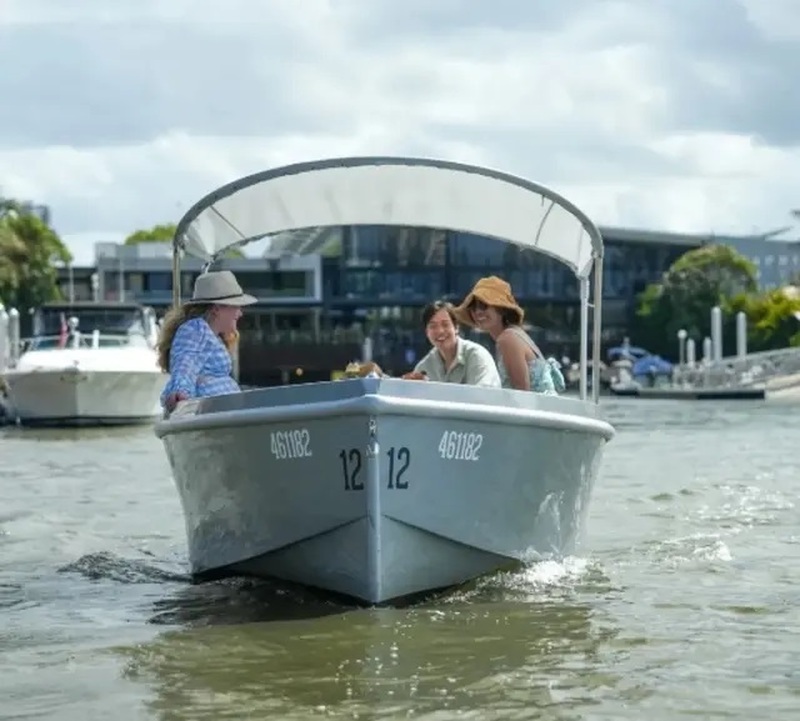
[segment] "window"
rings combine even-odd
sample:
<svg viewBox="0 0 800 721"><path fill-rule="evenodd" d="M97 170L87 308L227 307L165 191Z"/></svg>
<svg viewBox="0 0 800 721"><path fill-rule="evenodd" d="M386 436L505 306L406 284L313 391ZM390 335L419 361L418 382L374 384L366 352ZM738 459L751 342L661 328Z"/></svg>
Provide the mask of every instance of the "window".
<svg viewBox="0 0 800 721"><path fill-rule="evenodd" d="M168 272L152 272L145 275L145 283L146 289L150 291L167 292L171 292L172 288L172 274Z"/></svg>
<svg viewBox="0 0 800 721"><path fill-rule="evenodd" d="M76 316L79 320L79 329L86 334L96 329L103 333L116 333L123 334L132 329L141 331L143 327L143 317L141 311L134 309L119 309L112 307L102 308L78 309L67 306L63 307L54 306L49 308L37 309L34 316L34 333L38 335L56 335L60 332L62 315L66 318Z"/></svg>
<svg viewBox="0 0 800 721"><path fill-rule="evenodd" d="M379 269L348 268L342 272L342 284L345 298L393 298L426 302L442 295L445 290L443 273L439 270L418 271Z"/></svg>
<svg viewBox="0 0 800 721"><path fill-rule="evenodd" d="M144 275L140 272L132 272L126 275L126 289L134 293L141 293L144 289Z"/></svg>
<svg viewBox="0 0 800 721"><path fill-rule="evenodd" d="M181 297L188 298L192 296L194 288L194 282L199 273L185 272L181 274Z"/></svg>
<svg viewBox="0 0 800 721"><path fill-rule="evenodd" d="M426 228L363 225L365 226L351 226L347 235L347 241L344 245L345 251L344 259L347 266L354 267L362 266L401 267L420 267L441 266L445 264L447 235L445 231Z"/></svg>
<svg viewBox="0 0 800 721"><path fill-rule="evenodd" d="M450 234L449 251L449 258L452 265L463 267L489 267L498 268L511 265L520 251L515 247L498 240L468 233L456 232Z"/></svg>
<svg viewBox="0 0 800 721"><path fill-rule="evenodd" d="M237 277L244 291L258 297L306 297L310 295L307 285L307 278L312 273L305 271L247 271L237 273Z"/></svg>

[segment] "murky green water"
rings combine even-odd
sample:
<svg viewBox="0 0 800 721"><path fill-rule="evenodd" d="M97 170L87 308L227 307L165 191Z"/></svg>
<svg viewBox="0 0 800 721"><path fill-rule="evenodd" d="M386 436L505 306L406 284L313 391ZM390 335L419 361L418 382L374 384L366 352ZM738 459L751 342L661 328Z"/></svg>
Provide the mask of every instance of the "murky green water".
<svg viewBox="0 0 800 721"><path fill-rule="evenodd" d="M607 450L603 476L594 494L587 546L578 558L484 580L443 599L409 609L349 610L295 589L243 580L199 586L187 583L182 516L161 446L149 429L75 432L0 430L0 719L164 719L529 719L747 719L796 720L800 712L800 514L796 502L800 473L800 406L752 403L663 403L634 401L605 403L619 434Z"/></svg>

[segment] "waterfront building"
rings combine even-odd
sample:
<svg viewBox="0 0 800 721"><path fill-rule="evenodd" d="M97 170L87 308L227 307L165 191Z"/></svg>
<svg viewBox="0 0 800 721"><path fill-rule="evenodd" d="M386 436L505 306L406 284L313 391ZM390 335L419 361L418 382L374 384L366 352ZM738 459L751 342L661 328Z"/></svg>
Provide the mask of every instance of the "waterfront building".
<svg viewBox="0 0 800 721"><path fill-rule="evenodd" d="M800 240L776 240L759 237L737 237L719 236L717 242L731 246L754 263L760 289L764 290L781 287L794 283L800 276Z"/></svg>
<svg viewBox="0 0 800 721"><path fill-rule="evenodd" d="M350 226L310 229L281 234L261 242L264 248L257 257L225 258L215 267L232 269L246 292L256 296L260 303L249 308L241 322L242 342L241 372L243 381L257 384L329 378L332 371L361 355L365 340L370 344L373 358L387 370L398 372L408 369L428 348L419 320L421 308L432 299L446 298L458 303L480 277L494 273L508 280L526 313L526 322L545 352L574 358L578 344L578 288L573 273L550 258L497 241L464 233L418 228ZM730 244L755 261L764 283L780 282L774 270L791 271L800 261L800 243L781 244L753 237L716 237L608 227L602 229L606 245L604 272L604 341L617 344L627 333L635 311L636 297L650 283L658 280L674 260L689 249L717 241ZM75 299L87 295L105 301L133 301L149 304L162 313L172 301L171 249L169 243L146 243L130 246L104 242L96 245L94 269L72 269ZM188 297L202 264L188 257L182 262L181 295ZM61 284L69 281L61 271Z"/></svg>

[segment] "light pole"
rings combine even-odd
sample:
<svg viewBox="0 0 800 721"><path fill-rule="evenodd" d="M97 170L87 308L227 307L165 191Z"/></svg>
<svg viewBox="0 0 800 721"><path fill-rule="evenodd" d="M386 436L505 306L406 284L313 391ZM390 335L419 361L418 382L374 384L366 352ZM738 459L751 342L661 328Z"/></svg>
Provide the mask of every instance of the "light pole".
<svg viewBox="0 0 800 721"><path fill-rule="evenodd" d="M62 268L66 271L67 277L67 298L70 305L74 305L75 299L74 270L71 261L57 261L57 266Z"/></svg>

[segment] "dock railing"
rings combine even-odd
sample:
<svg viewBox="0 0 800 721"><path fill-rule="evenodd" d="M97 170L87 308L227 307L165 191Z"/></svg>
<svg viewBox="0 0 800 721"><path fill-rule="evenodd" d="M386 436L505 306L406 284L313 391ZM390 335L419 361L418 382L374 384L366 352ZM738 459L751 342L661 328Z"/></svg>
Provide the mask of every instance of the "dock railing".
<svg viewBox="0 0 800 721"><path fill-rule="evenodd" d="M675 384L682 387L701 388L734 388L757 387L761 385L800 385L800 347L791 347L778 350L757 352L740 357L732 356L716 361L700 361L692 365L685 364L675 368L674 379Z"/></svg>

